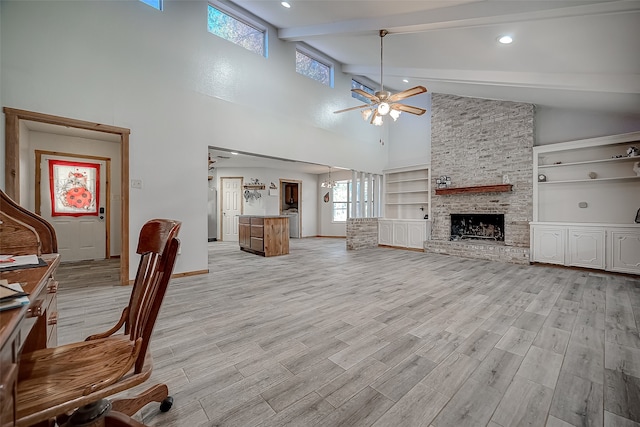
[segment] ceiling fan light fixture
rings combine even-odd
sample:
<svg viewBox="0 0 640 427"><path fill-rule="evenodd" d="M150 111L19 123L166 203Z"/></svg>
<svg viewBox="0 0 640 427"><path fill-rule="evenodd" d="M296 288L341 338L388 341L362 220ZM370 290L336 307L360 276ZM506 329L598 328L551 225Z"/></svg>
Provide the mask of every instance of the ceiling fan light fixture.
<svg viewBox="0 0 640 427"><path fill-rule="evenodd" d="M390 110L391 110L390 105L386 102L382 102L377 106L378 114L383 116L389 114Z"/></svg>
<svg viewBox="0 0 640 427"><path fill-rule="evenodd" d="M355 88L351 89L352 94L357 94L357 98L363 100L366 104L351 107L333 112L336 113L341 113L355 110L359 110L363 119L368 121L373 125L382 126L383 122L383 116L390 114L395 122L402 111L419 116L425 113L425 109L404 104L399 102L407 98L423 93L428 92L424 86L417 86L392 94L391 92L384 89L383 78L383 39L389 32L386 30L380 30L380 91L373 93L367 92L360 88ZM404 79L405 84L409 79Z"/></svg>

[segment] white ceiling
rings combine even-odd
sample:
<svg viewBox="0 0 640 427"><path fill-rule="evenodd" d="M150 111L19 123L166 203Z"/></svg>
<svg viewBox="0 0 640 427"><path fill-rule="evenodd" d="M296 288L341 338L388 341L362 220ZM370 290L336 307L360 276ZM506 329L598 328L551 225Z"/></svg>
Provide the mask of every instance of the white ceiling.
<svg viewBox="0 0 640 427"><path fill-rule="evenodd" d="M471 0L467 1L329 0L290 0L292 7L286 10L277 0L233 0L236 4L278 28L278 38L293 42L301 41L338 61L345 73L364 76L380 84L380 28L390 31L384 39L384 85L396 91L423 84L432 92L533 103L541 106L598 111L605 113L640 115L640 0L617 1ZM516 40L510 45L498 45L497 37L510 34ZM410 83L401 82L406 77Z"/></svg>

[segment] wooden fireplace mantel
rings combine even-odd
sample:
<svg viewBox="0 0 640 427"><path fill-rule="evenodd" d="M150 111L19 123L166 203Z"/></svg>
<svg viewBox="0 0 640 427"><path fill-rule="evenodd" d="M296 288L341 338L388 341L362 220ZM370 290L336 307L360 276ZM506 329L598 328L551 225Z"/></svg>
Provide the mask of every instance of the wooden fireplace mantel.
<svg viewBox="0 0 640 427"><path fill-rule="evenodd" d="M500 184L496 185L474 186L468 187L446 188L440 188L435 190L436 195L449 195L453 194L476 193L505 192L509 192L512 191L512 184Z"/></svg>

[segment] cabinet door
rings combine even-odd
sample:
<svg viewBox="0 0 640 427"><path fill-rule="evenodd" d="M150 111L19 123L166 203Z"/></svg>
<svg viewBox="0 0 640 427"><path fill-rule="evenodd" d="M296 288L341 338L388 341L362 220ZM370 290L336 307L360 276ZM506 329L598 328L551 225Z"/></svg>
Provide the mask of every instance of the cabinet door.
<svg viewBox="0 0 640 427"><path fill-rule="evenodd" d="M260 252L264 252L264 240L261 238L250 237L250 249Z"/></svg>
<svg viewBox="0 0 640 427"><path fill-rule="evenodd" d="M392 231L393 245L394 246L408 247L409 243L408 232L408 226L407 222L393 221Z"/></svg>
<svg viewBox="0 0 640 427"><path fill-rule="evenodd" d="M392 222L388 221L379 220L378 225L378 236L379 240L378 243L382 245L393 245L393 237Z"/></svg>
<svg viewBox="0 0 640 427"><path fill-rule="evenodd" d="M239 243L240 247L250 248L250 236L251 228L250 224L243 223L239 223Z"/></svg>
<svg viewBox="0 0 640 427"><path fill-rule="evenodd" d="M568 232L568 240L567 265L574 266L604 269L605 265L605 234L603 229L593 229L571 228Z"/></svg>
<svg viewBox="0 0 640 427"><path fill-rule="evenodd" d="M636 274L640 274L640 230L628 229L630 230L613 230L609 231L609 257L610 261L607 269L613 271Z"/></svg>
<svg viewBox="0 0 640 427"><path fill-rule="evenodd" d="M533 233L534 231L533 261L538 262L558 264L564 265L565 261L565 236L566 230L562 227L533 227Z"/></svg>
<svg viewBox="0 0 640 427"><path fill-rule="evenodd" d="M426 223L422 222L408 222L408 247L420 249L424 249L424 242L426 239Z"/></svg>

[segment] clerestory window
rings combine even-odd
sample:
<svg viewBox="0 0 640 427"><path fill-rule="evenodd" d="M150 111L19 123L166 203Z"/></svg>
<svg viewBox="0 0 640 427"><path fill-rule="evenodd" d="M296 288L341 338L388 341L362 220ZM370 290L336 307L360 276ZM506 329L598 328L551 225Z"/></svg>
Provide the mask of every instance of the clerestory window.
<svg viewBox="0 0 640 427"><path fill-rule="evenodd" d="M300 46L296 47L296 72L319 82L329 87L333 87L333 75L334 65L327 59L323 58Z"/></svg>
<svg viewBox="0 0 640 427"><path fill-rule="evenodd" d="M266 50L267 30L256 23L251 22L249 18L243 17L237 14L219 7L208 4L208 31L213 34L240 46L248 50L266 57Z"/></svg>

